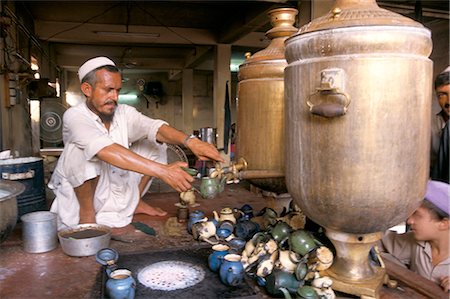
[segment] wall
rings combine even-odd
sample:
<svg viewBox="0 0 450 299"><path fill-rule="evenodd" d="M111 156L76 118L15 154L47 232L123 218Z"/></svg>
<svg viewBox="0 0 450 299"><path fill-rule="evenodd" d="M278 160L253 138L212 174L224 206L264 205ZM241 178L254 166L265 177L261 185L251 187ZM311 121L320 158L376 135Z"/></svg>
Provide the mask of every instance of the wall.
<svg viewBox="0 0 450 299"><path fill-rule="evenodd" d="M181 79L175 80L168 80L168 72L146 72L140 73L136 71L132 73L123 73L124 80L121 93L126 94L139 94L137 101L123 101L122 103L128 104L135 107L141 112L149 117L162 119L168 122L171 126L184 131L182 120L182 83ZM213 98L212 91L213 71L194 71L193 101L194 117L194 128L208 127L213 126ZM138 80L142 80L146 82L160 82L162 85L163 95L159 101L154 97L146 95L139 89ZM68 72L68 78L67 89L70 93L78 95L80 101L85 99L80 90L80 86L75 72Z"/></svg>

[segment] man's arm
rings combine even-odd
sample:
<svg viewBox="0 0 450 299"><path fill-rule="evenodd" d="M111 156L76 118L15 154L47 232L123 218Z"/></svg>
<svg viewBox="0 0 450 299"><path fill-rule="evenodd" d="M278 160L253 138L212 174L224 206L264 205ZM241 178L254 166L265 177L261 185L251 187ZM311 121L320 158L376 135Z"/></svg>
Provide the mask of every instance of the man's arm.
<svg viewBox="0 0 450 299"><path fill-rule="evenodd" d="M164 143L179 144L179 145L183 144L187 147L201 160L213 160L223 162L225 162L214 145L204 142L197 138L187 139L188 135L174 128L167 125L162 125L159 129L156 136L157 141Z"/></svg>
<svg viewBox="0 0 450 299"><path fill-rule="evenodd" d="M145 158L118 144L114 143L101 149L96 156L101 160L123 169L137 172L146 175L159 178L175 189L176 191L181 192L188 190L192 187L190 183L194 180L191 175L185 172L181 167L188 167L187 163L179 161L168 165L162 164Z"/></svg>

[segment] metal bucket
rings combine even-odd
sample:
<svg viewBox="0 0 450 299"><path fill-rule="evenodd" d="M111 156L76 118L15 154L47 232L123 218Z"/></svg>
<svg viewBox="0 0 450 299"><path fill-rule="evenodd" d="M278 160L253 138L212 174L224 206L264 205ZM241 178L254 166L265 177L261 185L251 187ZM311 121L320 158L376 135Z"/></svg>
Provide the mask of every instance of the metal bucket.
<svg viewBox="0 0 450 299"><path fill-rule="evenodd" d="M17 197L18 215L19 218L25 214L36 211L48 210L46 202L45 193L43 159L36 157L26 157L22 158L17 158L2 160L0 160L0 167L1 179L20 182L25 185L25 191Z"/></svg>
<svg viewBox="0 0 450 299"><path fill-rule="evenodd" d="M21 217L22 222L22 230L23 246L25 251L31 253L41 253L53 250L57 247L57 214L47 211L39 211L26 214Z"/></svg>

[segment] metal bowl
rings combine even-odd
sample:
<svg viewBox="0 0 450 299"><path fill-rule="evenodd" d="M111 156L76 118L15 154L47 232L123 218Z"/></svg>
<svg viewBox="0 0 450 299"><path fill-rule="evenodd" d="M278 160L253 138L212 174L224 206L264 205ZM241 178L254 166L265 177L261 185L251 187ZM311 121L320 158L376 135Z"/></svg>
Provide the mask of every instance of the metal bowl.
<svg viewBox="0 0 450 299"><path fill-rule="evenodd" d="M0 180L0 243L4 241L9 236L11 232L14 228L16 224L18 215L17 200L17 196L21 194L25 190L25 186L22 183L5 180Z"/></svg>
<svg viewBox="0 0 450 299"><path fill-rule="evenodd" d="M64 252L68 255L78 257L95 255L100 250L109 246L111 235L111 228L105 225L93 224L80 224L75 226L65 229L59 231L58 234L59 241Z"/></svg>

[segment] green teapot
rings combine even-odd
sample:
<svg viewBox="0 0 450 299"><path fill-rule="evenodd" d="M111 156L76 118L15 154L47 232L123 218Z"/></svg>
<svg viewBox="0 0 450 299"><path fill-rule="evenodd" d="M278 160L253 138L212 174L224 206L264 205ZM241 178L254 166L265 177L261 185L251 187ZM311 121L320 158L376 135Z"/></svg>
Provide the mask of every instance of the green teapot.
<svg viewBox="0 0 450 299"><path fill-rule="evenodd" d="M215 198L218 194L224 190L224 186L226 181L226 176L221 179L208 177L203 177L200 186L200 193L202 197L206 199L210 199Z"/></svg>

